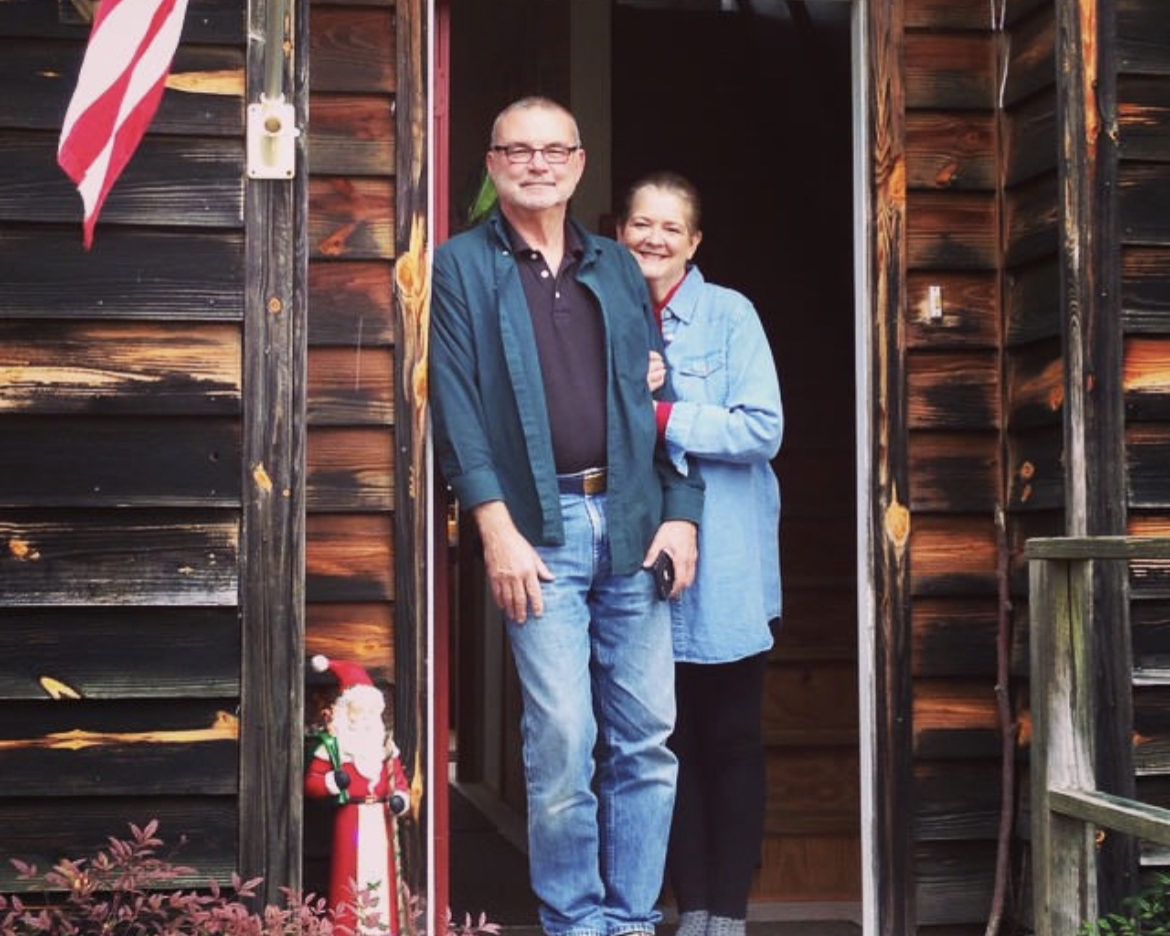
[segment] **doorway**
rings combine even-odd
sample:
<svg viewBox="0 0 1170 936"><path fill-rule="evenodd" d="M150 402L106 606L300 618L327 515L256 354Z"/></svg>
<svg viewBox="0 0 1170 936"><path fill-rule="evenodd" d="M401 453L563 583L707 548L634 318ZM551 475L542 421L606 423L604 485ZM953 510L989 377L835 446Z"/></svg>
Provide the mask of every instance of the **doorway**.
<svg viewBox="0 0 1170 936"><path fill-rule="evenodd" d="M862 886L860 727L858 690L855 387L854 189L850 3L747 0L505 0L450 0L450 163L447 178L450 231L461 228L481 178L483 148L494 113L515 97L537 92L590 111L582 125L591 188L573 211L591 229L609 233L626 185L649 169L672 169L691 177L704 197L704 239L696 259L708 280L736 288L752 299L763 321L780 375L786 418L785 442L775 464L782 491L781 548L786 616L771 660L763 719L769 750L769 802L764 856L753 894L752 917L771 919L859 918ZM463 534L453 554L451 695L453 808L473 807L468 835L489 830L514 849L523 850L523 784L519 766L518 699L501 622L486 596L471 538ZM453 874L450 903L458 911L493 913L494 907L467 905ZM525 897L495 890L501 904L522 913ZM462 830L452 821L451 854L458 861Z"/></svg>

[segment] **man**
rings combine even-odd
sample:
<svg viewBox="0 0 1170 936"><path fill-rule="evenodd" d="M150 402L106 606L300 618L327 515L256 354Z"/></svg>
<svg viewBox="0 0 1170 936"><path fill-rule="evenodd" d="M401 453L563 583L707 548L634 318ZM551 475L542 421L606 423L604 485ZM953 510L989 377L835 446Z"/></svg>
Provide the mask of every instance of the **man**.
<svg viewBox="0 0 1170 936"><path fill-rule="evenodd" d="M703 485L696 473L680 474L657 445L653 403L646 380L649 351L661 345L643 279L629 251L608 239L595 237L567 218L567 206L586 163L576 122L568 110L545 98L525 98L507 107L496 119L486 163L500 203L486 222L437 248L434 265L430 379L438 460L462 507L475 519L493 597L504 613L524 703L522 730L528 803L530 874L548 936L617 936L654 931L674 793L676 762L666 745L674 721L673 664L667 602L657 598L651 564L663 552L673 559L676 575L669 593L676 595L693 580Z"/></svg>
<svg viewBox="0 0 1170 936"><path fill-rule="evenodd" d="M305 795L317 798L335 798L339 806L334 821L329 898L338 926L352 933L396 936L407 929L405 916L409 909L404 897L398 859L397 819L411 807L409 786L394 741L384 722L385 698L373 683L366 670L357 664L315 656L310 663L317 672L331 671L339 680L341 690L329 713L328 724L311 759L305 777Z"/></svg>

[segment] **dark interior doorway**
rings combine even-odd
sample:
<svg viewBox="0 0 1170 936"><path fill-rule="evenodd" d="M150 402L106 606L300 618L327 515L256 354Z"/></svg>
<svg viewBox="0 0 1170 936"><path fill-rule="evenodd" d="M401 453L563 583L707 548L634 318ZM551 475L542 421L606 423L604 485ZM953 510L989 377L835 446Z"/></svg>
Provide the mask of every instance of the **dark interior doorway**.
<svg viewBox="0 0 1170 936"><path fill-rule="evenodd" d="M754 0L616 0L609 5L608 83L612 123L602 144L586 138L587 153L605 144L613 181L609 210L580 220L605 232L629 182L650 169L674 169L692 178L704 198L704 240L696 258L707 279L738 289L753 300L765 325L780 375L786 414L785 443L776 462L783 498L781 540L786 616L769 676L764 728L769 746L768 836L752 913L785 915L838 906L844 915L861 899L856 619L854 212L850 31L851 3L833 0L810 3ZM468 795L473 812L451 819L451 904L458 912L496 909L474 904L480 893L494 894L509 914L528 907L527 883L503 876L485 883L468 877L462 862L475 861L487 828L499 837L490 847L522 839L523 795L515 726L518 711L504 636L483 594L476 554L467 535L460 540L452 608L451 701L455 796ZM540 93L570 103L572 46L570 0L451 0L450 174L451 231L458 230L479 179L490 120L503 105L523 94Z"/></svg>

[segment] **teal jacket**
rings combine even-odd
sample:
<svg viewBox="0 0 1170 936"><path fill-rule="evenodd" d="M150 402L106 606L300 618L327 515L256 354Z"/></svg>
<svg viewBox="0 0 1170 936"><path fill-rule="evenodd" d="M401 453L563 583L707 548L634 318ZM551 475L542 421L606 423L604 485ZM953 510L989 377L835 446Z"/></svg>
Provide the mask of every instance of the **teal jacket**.
<svg viewBox="0 0 1170 936"><path fill-rule="evenodd" d="M560 545L564 539L549 422L534 335L522 283L498 210L486 222L443 243L434 254L428 376L437 458L442 471L464 510L492 500L503 500L519 530L534 545ZM683 473L671 465L663 446L658 443L651 397L646 378L649 349L663 349L640 270L628 251L610 239L594 236L575 224L585 250L577 279L597 297L604 319L608 360L607 403L608 528L613 572L629 575L637 570L661 521L675 519L700 522L704 487L697 470Z"/></svg>

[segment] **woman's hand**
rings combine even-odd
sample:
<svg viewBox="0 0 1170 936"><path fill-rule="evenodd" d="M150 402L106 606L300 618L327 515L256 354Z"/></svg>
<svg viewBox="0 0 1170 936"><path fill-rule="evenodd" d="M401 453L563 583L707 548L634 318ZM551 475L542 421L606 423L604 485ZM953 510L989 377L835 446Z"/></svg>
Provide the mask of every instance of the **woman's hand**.
<svg viewBox="0 0 1170 936"><path fill-rule="evenodd" d="M666 376L666 366L662 356L658 351L651 350L649 353L649 362L647 378L649 388L652 393L656 391L664 385Z"/></svg>

